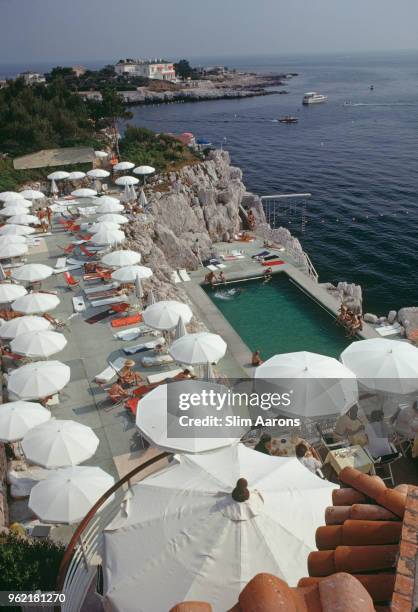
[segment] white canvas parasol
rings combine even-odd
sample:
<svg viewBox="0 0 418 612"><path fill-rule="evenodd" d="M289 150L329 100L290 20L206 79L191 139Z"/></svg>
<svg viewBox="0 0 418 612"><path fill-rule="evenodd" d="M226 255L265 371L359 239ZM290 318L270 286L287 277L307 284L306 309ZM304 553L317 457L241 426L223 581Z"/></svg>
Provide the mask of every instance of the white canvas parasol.
<svg viewBox="0 0 418 612"><path fill-rule="evenodd" d="M175 328L181 316L185 324L189 323L192 318L193 314L189 306L186 304L180 302L167 300L169 301L159 301L152 305L147 307L143 314L143 320L145 324L154 329L163 330L170 330Z"/></svg>
<svg viewBox="0 0 418 612"><path fill-rule="evenodd" d="M145 279L152 277L152 270L148 267L136 265L128 265L130 266L125 266L118 269L111 274L112 278L113 279L123 283L131 283L135 282L136 278Z"/></svg>
<svg viewBox="0 0 418 612"><path fill-rule="evenodd" d="M8 391L12 393L20 399L34 399L45 398L61 391L69 382L71 373L70 368L66 365L58 361L43 361L26 364L17 369L12 371L8 380Z"/></svg>
<svg viewBox="0 0 418 612"><path fill-rule="evenodd" d="M46 330L25 333L15 337L12 341L10 346L12 351L18 354L24 355L30 358L47 358L63 350L67 344L67 340L63 334L54 331Z"/></svg>
<svg viewBox="0 0 418 612"><path fill-rule="evenodd" d="M13 442L21 440L27 434L30 429L47 421L51 418L51 412L38 403L19 400L2 404L0 412L0 441L5 442Z"/></svg>

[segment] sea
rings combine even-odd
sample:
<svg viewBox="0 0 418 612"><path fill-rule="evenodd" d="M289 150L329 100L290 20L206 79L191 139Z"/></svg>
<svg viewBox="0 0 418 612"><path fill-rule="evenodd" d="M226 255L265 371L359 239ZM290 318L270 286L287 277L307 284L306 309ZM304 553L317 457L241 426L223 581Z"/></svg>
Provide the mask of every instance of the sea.
<svg viewBox="0 0 418 612"><path fill-rule="evenodd" d="M392 309L418 304L418 52L320 54L281 56L194 58L191 63L205 65L222 64L231 68L262 73L298 73L284 87L288 94L233 100L164 104L133 108L132 123L158 131L179 133L190 131L198 138L204 138L229 152L233 164L241 168L246 189L260 195L310 193L311 197L286 200L277 208L275 222L286 227L299 238L318 272L321 282L349 281L359 283L363 289L365 310L381 315ZM328 96L328 103L305 107L301 105L303 93L314 90ZM281 124L277 120L288 113L300 119L296 125Z"/></svg>

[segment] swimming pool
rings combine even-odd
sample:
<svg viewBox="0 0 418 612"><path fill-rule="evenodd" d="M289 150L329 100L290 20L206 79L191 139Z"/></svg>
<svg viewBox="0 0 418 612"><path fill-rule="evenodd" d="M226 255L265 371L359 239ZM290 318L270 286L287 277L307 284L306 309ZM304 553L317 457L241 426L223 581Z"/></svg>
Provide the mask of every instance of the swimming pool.
<svg viewBox="0 0 418 612"><path fill-rule="evenodd" d="M301 350L315 352L337 358L350 342L346 337L343 329L335 326L334 319L329 313L292 283L285 273L274 274L270 283L263 284L261 280L245 280L213 290L207 287L203 287L208 295L242 339L252 351L259 349L264 360L278 353L292 352ZM227 292L232 288L243 291L230 297Z"/></svg>

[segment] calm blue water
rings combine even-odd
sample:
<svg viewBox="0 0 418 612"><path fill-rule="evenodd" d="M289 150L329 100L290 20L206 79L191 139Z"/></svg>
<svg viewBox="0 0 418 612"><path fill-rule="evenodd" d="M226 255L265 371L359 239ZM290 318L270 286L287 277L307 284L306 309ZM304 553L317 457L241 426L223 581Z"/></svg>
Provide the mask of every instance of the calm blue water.
<svg viewBox="0 0 418 612"><path fill-rule="evenodd" d="M415 276L418 262L418 53L399 53L390 56L378 55L329 56L243 59L217 58L216 62L261 72L298 72L300 76L291 80L286 87L290 95L192 104L174 104L135 108L134 123L156 130L178 132L191 131L198 137L208 137L216 146L225 141L234 163L243 168L246 188L261 195L306 191L314 194L307 204L307 223L302 233L300 202L281 221L300 238L324 281L350 280L360 283L364 287L366 309L383 315L391 308L418 304L418 287ZM301 106L302 94L311 89L329 95L328 104L307 108ZM299 124L290 126L277 123L276 118L285 114L299 114ZM354 106L343 106L348 99ZM368 90L372 83L375 91Z"/></svg>

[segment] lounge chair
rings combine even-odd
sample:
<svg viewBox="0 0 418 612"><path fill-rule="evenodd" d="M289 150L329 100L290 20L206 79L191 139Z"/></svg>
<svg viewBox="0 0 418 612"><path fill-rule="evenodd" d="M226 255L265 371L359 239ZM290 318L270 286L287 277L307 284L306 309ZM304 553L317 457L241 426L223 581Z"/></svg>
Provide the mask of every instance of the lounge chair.
<svg viewBox="0 0 418 612"><path fill-rule="evenodd" d="M93 287L88 288L84 288L84 291L86 294L88 296L92 295L98 292L108 291L113 289L118 288L119 284L115 282L116 283L111 283Z"/></svg>
<svg viewBox="0 0 418 612"><path fill-rule="evenodd" d="M261 262L261 265L265 267L268 267L282 265L286 263L282 260L273 260L271 261L265 261Z"/></svg>
<svg viewBox="0 0 418 612"><path fill-rule="evenodd" d="M190 277L185 269L181 269L177 271L180 278L183 282L186 282L191 280Z"/></svg>
<svg viewBox="0 0 418 612"><path fill-rule="evenodd" d="M148 383L151 385L162 383L164 380L173 378L182 373L183 369L179 368L177 369L176 369L164 372L161 372L154 374L149 375L147 378Z"/></svg>
<svg viewBox="0 0 418 612"><path fill-rule="evenodd" d="M271 253L269 251L265 250L264 250L250 257L253 259L262 258L267 256Z"/></svg>
<svg viewBox="0 0 418 612"><path fill-rule="evenodd" d="M130 341L134 340L139 337L147 335L157 336L161 333L157 330L152 330L145 325L142 326L120 331L115 334L114 333L114 337L119 340L126 341Z"/></svg>
<svg viewBox="0 0 418 612"><path fill-rule="evenodd" d="M161 366L165 366L173 364L175 360L171 356L167 354L168 355L160 355L153 357L143 357L141 360L141 364L145 367Z"/></svg>
<svg viewBox="0 0 418 612"><path fill-rule="evenodd" d="M154 340L129 347L123 348L124 354L132 355L137 353L155 349L159 345L165 344L165 340L162 336Z"/></svg>
<svg viewBox="0 0 418 612"><path fill-rule="evenodd" d="M94 252L90 251L85 247L82 245L80 245L80 251L85 255L90 258L95 256L97 254Z"/></svg>
<svg viewBox="0 0 418 612"><path fill-rule="evenodd" d="M116 319L114 319L110 322L112 327L114 328L125 327L138 323L142 320L142 316L141 313L136 313L136 314Z"/></svg>
<svg viewBox="0 0 418 612"><path fill-rule="evenodd" d="M123 296L114 296L116 297L111 297L103 299L95 300L90 300L91 306L94 307L117 304L125 301L125 297Z"/></svg>
<svg viewBox="0 0 418 612"><path fill-rule="evenodd" d="M178 283L182 282L180 277L177 271L173 271L171 276L171 280L174 284L178 284Z"/></svg>
<svg viewBox="0 0 418 612"><path fill-rule="evenodd" d="M76 246L75 244L70 244L66 247L63 247L58 245L58 249L59 248L68 255L72 254Z"/></svg>
<svg viewBox="0 0 418 612"><path fill-rule="evenodd" d="M67 258L65 257L58 257L55 266L55 268L59 269L61 268L65 268L67 262Z"/></svg>
<svg viewBox="0 0 418 612"><path fill-rule="evenodd" d="M94 381L102 385L110 383L112 380L124 366L126 359L125 357L118 357L112 362L100 373L94 377Z"/></svg>
<svg viewBox="0 0 418 612"><path fill-rule="evenodd" d="M64 278L66 282L68 288L72 289L75 287L79 287L79 281L78 281L67 271L65 271L64 274Z"/></svg>
<svg viewBox="0 0 418 612"><path fill-rule="evenodd" d="M382 337L400 334L401 329L401 325L397 322L396 324L390 325L379 326L375 328L375 331Z"/></svg>

